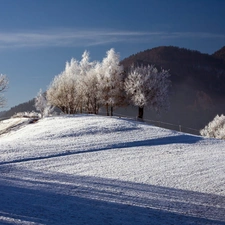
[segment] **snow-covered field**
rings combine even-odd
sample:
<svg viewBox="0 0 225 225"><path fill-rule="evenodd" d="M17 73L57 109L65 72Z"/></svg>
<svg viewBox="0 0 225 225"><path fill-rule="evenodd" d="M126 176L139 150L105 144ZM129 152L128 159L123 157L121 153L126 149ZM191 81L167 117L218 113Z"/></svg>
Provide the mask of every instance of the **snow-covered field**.
<svg viewBox="0 0 225 225"><path fill-rule="evenodd" d="M90 115L78 115L47 118L40 120L36 123L27 125L0 136L0 224L40 224L53 225L70 224L74 225L87 224L93 225L100 224L163 225L212 224L225 225L225 142L158 128L131 120ZM0 122L0 128L7 125Z"/></svg>

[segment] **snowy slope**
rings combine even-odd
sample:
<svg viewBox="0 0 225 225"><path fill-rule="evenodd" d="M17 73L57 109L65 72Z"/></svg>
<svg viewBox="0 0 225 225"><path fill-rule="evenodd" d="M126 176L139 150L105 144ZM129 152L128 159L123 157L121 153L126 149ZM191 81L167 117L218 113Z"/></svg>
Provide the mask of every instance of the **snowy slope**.
<svg viewBox="0 0 225 225"><path fill-rule="evenodd" d="M70 116L46 118L37 122L0 136L0 224L133 224L221 224L225 224L225 142L158 128L130 120L89 115Z"/></svg>
<svg viewBox="0 0 225 225"><path fill-rule="evenodd" d="M23 125L28 124L31 119L27 118L11 118L11 119L0 121L0 135L8 132L11 130L14 130L22 126Z"/></svg>

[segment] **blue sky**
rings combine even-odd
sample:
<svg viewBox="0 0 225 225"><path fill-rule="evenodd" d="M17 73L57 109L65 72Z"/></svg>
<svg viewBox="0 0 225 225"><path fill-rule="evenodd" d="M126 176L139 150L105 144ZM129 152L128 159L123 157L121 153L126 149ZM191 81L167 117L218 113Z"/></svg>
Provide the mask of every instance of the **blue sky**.
<svg viewBox="0 0 225 225"><path fill-rule="evenodd" d="M199 51L205 53L211 54L225 45L225 0L81 0L0 0L0 73L8 75L9 81L9 88L5 94L8 102L6 107L0 110L5 110L11 107L29 100L35 97L40 88L46 90L52 79L64 69L65 63L73 57L79 60L84 50L89 50L92 60L100 60L105 56L105 52L113 47L119 53L122 59L138 52L160 46L171 45Z"/></svg>

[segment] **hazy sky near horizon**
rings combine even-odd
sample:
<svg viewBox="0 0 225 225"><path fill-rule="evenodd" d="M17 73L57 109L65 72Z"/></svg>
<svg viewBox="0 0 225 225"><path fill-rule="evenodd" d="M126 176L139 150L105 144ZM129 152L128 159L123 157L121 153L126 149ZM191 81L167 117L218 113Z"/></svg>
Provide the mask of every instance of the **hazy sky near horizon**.
<svg viewBox="0 0 225 225"><path fill-rule="evenodd" d="M9 88L5 94L7 101L7 106L0 111L4 110L29 100L35 97L40 88L45 91L55 75L64 70L65 63L73 57L80 60L82 53L86 50L90 51L91 60L102 60L107 50L114 48L120 55L122 59L138 52L160 46L166 46L171 45L191 49L210 54L225 46L225 0L0 0L0 73L8 75L9 81Z"/></svg>

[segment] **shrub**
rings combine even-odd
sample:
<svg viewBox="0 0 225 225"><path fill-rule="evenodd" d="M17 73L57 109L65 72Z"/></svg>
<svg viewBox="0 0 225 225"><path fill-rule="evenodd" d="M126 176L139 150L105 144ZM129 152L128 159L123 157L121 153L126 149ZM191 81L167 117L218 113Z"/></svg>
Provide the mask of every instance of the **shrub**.
<svg viewBox="0 0 225 225"><path fill-rule="evenodd" d="M221 116L217 115L212 121L201 130L200 129L200 134L203 136L212 138L225 139L225 116L222 114Z"/></svg>
<svg viewBox="0 0 225 225"><path fill-rule="evenodd" d="M33 112L19 112L13 115L12 118L40 118L40 114L36 112L32 111Z"/></svg>

